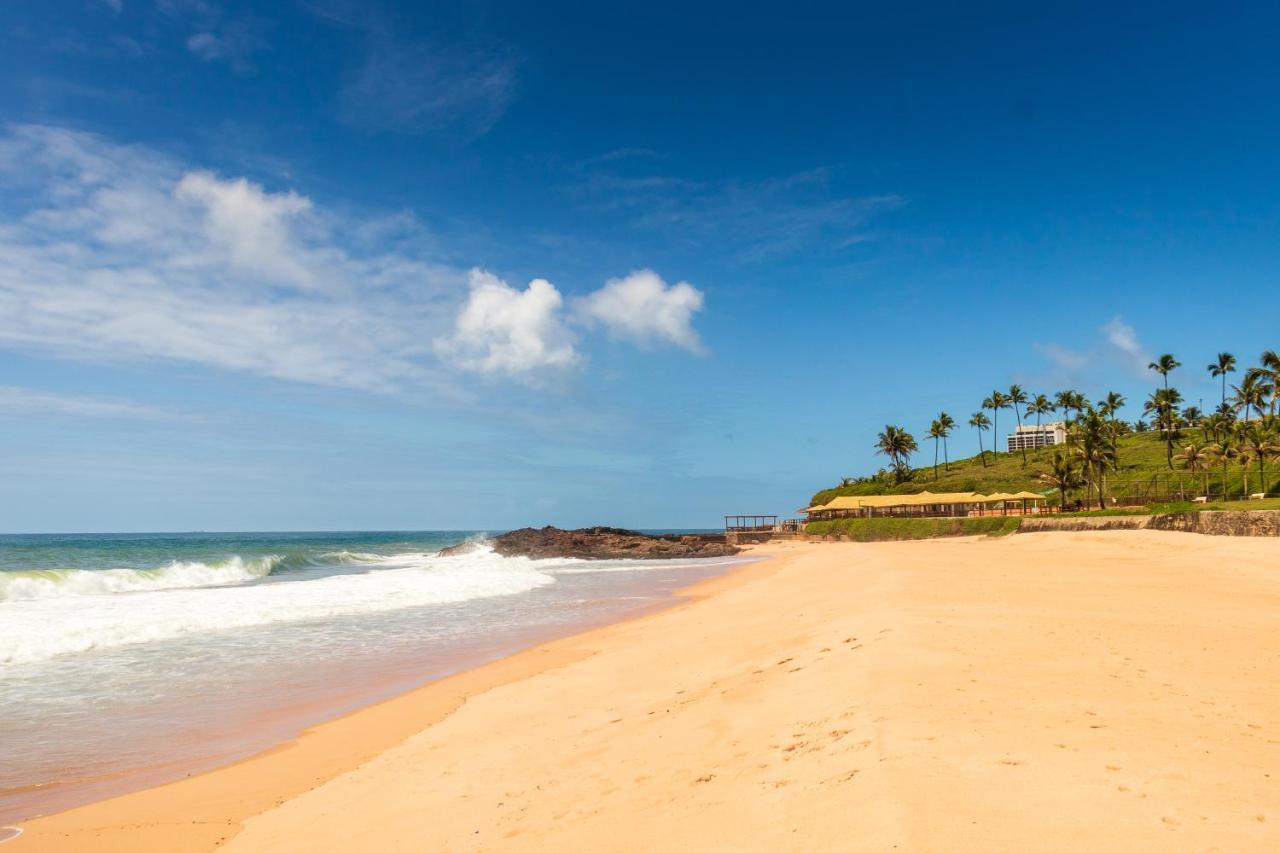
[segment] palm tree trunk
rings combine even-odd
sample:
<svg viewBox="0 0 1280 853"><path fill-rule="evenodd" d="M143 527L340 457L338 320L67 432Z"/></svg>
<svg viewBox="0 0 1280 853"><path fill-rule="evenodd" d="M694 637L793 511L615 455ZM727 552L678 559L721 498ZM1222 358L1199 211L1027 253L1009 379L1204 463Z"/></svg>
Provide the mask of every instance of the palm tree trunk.
<svg viewBox="0 0 1280 853"><path fill-rule="evenodd" d="M942 442L943 442L944 470L949 472L949 458L947 444L947 440L944 435Z"/></svg>
<svg viewBox="0 0 1280 853"><path fill-rule="evenodd" d="M938 478L938 462L939 440L935 435L935 451L934 474L934 479L937 480Z"/></svg>
<svg viewBox="0 0 1280 853"><path fill-rule="evenodd" d="M980 447L980 458L982 462L984 469L987 465L985 458L985 451L982 440L981 435L981 430L978 430L979 439Z"/></svg>
<svg viewBox="0 0 1280 853"><path fill-rule="evenodd" d="M1015 402L1014 407L1019 431L1021 426L1021 420L1020 411L1017 404ZM1025 442L1023 442L1021 448L1023 460L1023 464L1025 467L1027 460Z"/></svg>

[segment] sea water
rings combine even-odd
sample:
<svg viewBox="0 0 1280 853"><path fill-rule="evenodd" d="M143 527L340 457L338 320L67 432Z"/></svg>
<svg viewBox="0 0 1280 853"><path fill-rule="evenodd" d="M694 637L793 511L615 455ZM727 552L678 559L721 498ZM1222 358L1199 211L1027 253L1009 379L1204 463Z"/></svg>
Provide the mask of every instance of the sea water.
<svg viewBox="0 0 1280 853"><path fill-rule="evenodd" d="M0 535L0 824L194 773L258 751L320 721L540 641L627 615L669 599L671 591L741 560L590 561L499 557L477 530L448 532ZM463 552L445 557L442 547L469 542Z"/></svg>

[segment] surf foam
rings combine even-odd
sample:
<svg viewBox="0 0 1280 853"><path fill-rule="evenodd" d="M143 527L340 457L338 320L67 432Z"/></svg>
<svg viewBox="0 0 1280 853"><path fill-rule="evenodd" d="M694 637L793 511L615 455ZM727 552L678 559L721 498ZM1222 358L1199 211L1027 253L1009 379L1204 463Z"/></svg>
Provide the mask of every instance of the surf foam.
<svg viewBox="0 0 1280 853"><path fill-rule="evenodd" d="M546 571L548 561L501 557L485 546L461 555L443 557L432 554L411 554L360 560L372 570L293 582L213 586L207 584L175 586L176 574L168 576L169 586L133 589L130 595L38 595L0 601L0 664L22 664L103 648L168 639L195 633L318 619L517 594L556 582ZM65 579L52 585L91 582ZM106 572L82 572L93 576Z"/></svg>

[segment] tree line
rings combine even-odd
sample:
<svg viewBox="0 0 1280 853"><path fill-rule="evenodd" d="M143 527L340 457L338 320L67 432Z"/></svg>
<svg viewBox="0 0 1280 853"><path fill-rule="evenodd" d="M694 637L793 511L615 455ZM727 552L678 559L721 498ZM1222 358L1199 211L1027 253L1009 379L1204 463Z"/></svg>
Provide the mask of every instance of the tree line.
<svg viewBox="0 0 1280 853"><path fill-rule="evenodd" d="M1066 434L1066 447L1055 449L1047 470L1037 475L1041 482L1058 490L1065 509L1067 492L1084 489L1090 500L1095 493L1100 507L1105 505L1106 474L1119 470L1118 438L1131 432L1158 431L1165 443L1167 468L1174 471L1176 462L1184 471L1203 475L1204 494L1209 492L1208 473L1213 466L1222 467L1225 497L1227 471L1234 466L1243 472L1243 496L1249 496L1248 480L1251 467L1256 463L1261 493L1268 493L1266 462L1280 456L1280 354L1271 349L1262 353L1258 364L1242 371L1240 385L1229 384L1228 376L1237 372L1237 358L1223 351L1205 367L1211 377L1221 382L1221 402L1210 414L1195 406L1186 406L1179 390L1170 384L1170 376L1183 365L1171 354L1162 355L1147 366L1160 377L1160 384L1143 402L1142 415L1130 423L1117 416L1128 400L1114 391L1094 403L1072 388L1053 394L1030 394L1016 384L988 395L967 422L977 434L981 463L988 466L983 434L993 430L993 458L998 452L1000 412L1012 409L1018 427L1034 415L1037 428L1042 427L1044 417L1062 412ZM877 435L876 452L889 458L893 480L900 484L912 478L911 456L920 449L916 438L902 426L888 425ZM941 448L944 470L950 470L947 442L957 424L947 412L941 412L930 424L927 435L934 443L933 476L938 479L938 455ZM1022 466L1029 464L1026 445L1021 446ZM1185 430L1199 430L1200 436L1186 437Z"/></svg>

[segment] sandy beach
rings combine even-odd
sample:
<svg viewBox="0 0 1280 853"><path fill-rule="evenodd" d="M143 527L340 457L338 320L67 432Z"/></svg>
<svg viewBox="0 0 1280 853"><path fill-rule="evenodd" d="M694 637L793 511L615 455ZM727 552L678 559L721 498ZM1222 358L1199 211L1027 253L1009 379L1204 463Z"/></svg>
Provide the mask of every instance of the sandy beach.
<svg viewBox="0 0 1280 853"><path fill-rule="evenodd" d="M287 746L207 774L30 822L6 850L252 851L527 850L1272 850L1280 847L1280 540L1127 531L874 544L779 544L757 549L770 558L694 587L681 606L547 644L324 724Z"/></svg>

